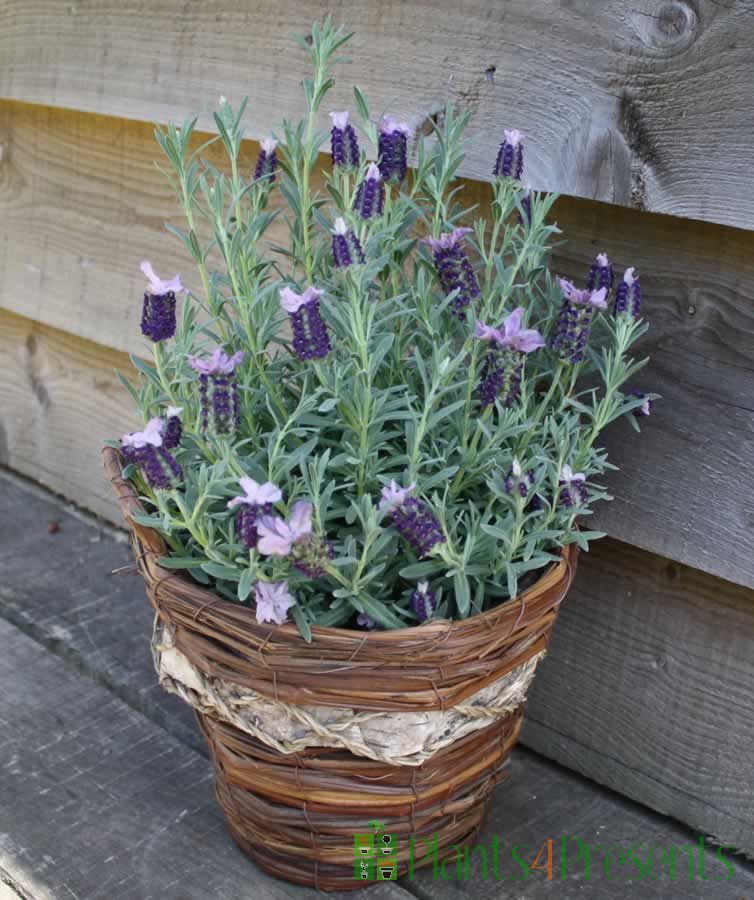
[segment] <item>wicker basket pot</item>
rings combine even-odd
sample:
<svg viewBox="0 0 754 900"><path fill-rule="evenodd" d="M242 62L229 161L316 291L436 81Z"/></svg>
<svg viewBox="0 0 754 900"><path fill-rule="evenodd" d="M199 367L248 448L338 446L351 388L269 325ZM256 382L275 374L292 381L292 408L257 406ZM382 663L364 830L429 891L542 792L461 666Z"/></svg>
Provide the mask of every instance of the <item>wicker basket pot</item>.
<svg viewBox="0 0 754 900"><path fill-rule="evenodd" d="M385 833L394 835L398 875L456 852L451 847L471 840L481 826L490 792L503 776L505 765L520 730L526 689L545 650L561 602L574 576L578 550L571 544L537 582L514 599L484 613L457 622L435 621L395 631L312 628L312 643L305 642L294 625L259 624L250 608L228 602L176 571L162 568L157 560L169 552L160 534L134 522L132 516L144 511L132 484L122 478L122 460L117 450L105 448L104 463L129 528L137 564L156 614L152 649L161 684L193 705L208 744L216 775L216 795L227 816L229 830L237 845L267 871L290 881L328 891L364 886L364 875L355 853L355 835L371 832L370 822L379 821Z"/></svg>

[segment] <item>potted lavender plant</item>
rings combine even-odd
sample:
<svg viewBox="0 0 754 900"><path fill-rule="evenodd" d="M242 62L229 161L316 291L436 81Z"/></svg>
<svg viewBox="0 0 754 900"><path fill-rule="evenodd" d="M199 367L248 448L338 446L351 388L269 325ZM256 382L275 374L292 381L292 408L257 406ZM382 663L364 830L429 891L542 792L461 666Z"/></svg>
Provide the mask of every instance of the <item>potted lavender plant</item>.
<svg viewBox="0 0 754 900"><path fill-rule="evenodd" d="M283 122L279 140L263 140L255 170L245 177L240 162L243 111L222 100L214 120L229 163L221 172L191 149L194 121L156 131L185 212L185 226L169 226L198 267L202 290L186 292L178 276L162 281L147 262L142 326L154 359L134 358L139 384L124 382L143 415L145 426L104 451L158 618L153 645L161 682L197 708L215 760L218 790L234 839L272 873L328 889L354 885L352 836L377 815L401 836L437 834L441 851L474 832L520 727L520 707L575 569L576 553L600 535L583 524L597 501L609 499L600 480L610 466L598 437L615 419L648 415L653 397L628 386L644 363L629 356L642 333L640 282L631 269L616 283L609 258L600 253L581 287L551 275L545 263L557 226L547 221L554 198L524 187L524 137L508 130L494 162L489 222L464 209L456 178L468 116L448 108L429 140L387 115L376 122L360 89L353 89L358 128L347 111L332 112L330 135L318 127L336 54L349 37L328 21L312 29L313 76L302 83L309 112L302 123ZM267 232L282 207L288 238L286 247L270 247ZM332 164L317 187L318 155L329 141ZM364 772L375 777L365 803ZM408 857L398 849L396 872ZM409 145L416 165L408 176Z"/></svg>

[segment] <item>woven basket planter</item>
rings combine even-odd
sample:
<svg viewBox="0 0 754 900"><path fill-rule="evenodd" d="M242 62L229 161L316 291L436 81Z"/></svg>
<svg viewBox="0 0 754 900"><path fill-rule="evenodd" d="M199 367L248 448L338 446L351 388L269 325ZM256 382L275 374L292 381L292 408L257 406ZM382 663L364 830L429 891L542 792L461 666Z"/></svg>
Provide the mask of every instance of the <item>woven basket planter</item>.
<svg viewBox="0 0 754 900"><path fill-rule="evenodd" d="M490 792L500 780L521 726L521 708L536 667L545 652L558 609L575 573L577 549L571 544L538 581L519 596L487 612L458 622L436 621L391 632L312 628L313 641L306 644L295 626L259 624L251 609L225 601L178 572L160 567L157 560L169 552L159 533L133 522L132 515L145 512L131 484L123 479L119 452L106 447L103 460L130 531L137 564L156 614L153 651L161 684L193 705L210 750L216 775L216 793L235 843L267 871L287 880L331 891L364 886L354 875L354 834L370 831L369 820L380 820L387 833L397 835L399 874L408 870L409 839L413 837L415 866L433 862L426 845L431 839L440 859L451 852L451 846L470 840L481 826Z"/></svg>

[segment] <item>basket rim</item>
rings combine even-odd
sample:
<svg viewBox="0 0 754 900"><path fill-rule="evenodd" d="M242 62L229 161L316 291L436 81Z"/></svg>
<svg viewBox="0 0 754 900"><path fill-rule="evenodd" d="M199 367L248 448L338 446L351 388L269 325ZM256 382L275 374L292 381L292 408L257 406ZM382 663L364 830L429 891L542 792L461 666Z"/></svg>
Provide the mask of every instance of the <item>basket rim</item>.
<svg viewBox="0 0 754 900"><path fill-rule="evenodd" d="M122 477L123 458L119 450L109 444L102 448L103 464L117 498L127 528L146 546L145 556L154 558L148 564L160 582L169 580L190 589L184 600L196 605L199 610L211 604L212 608L221 612L225 609L233 611L234 616L247 616L254 627L261 627L254 613L254 606L228 601L215 592L184 575L183 570L163 568L157 561L161 556L170 556L169 549L164 539L156 530L133 521L133 515L146 514L146 510L131 481ZM487 610L462 619L434 619L418 625L407 625L401 628L364 630L342 627L311 625L311 635L323 638L346 637L375 644L390 643L413 637L428 638L434 632L445 635L450 630L461 629L471 624L488 623L491 629L503 611L516 606L524 606L528 597L561 580L564 574L567 584L564 597L575 573L578 546L574 543L562 547L560 560L547 567L539 578L521 593ZM267 627L282 635L301 636L298 628L292 621L282 625L263 623Z"/></svg>

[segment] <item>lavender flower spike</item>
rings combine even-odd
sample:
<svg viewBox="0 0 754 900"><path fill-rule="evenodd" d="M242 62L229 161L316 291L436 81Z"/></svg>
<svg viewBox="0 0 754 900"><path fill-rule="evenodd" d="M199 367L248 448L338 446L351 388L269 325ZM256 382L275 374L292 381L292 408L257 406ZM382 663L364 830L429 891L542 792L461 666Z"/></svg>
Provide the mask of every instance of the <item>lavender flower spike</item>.
<svg viewBox="0 0 754 900"><path fill-rule="evenodd" d="M333 125L331 132L331 149L333 166L342 169L351 169L358 168L360 161L360 155L356 133L353 127L349 122L349 112L332 112L330 115Z"/></svg>
<svg viewBox="0 0 754 900"><path fill-rule="evenodd" d="M617 289L614 307L614 315L627 314L635 318L639 318L641 314L641 289L638 277L635 274L635 268L627 268L622 280Z"/></svg>
<svg viewBox="0 0 754 900"><path fill-rule="evenodd" d="M367 169L365 177L359 185L354 200L353 208L359 214L361 218L367 220L376 215L382 215L384 207L385 189L380 170L376 164L370 163Z"/></svg>
<svg viewBox="0 0 754 900"><path fill-rule="evenodd" d="M433 250L434 262L442 287L446 294L458 291L452 302L452 312L458 317L463 317L465 309L480 296L480 286L467 255L461 245L462 238L473 230L466 227L459 227L448 233L441 234L439 238L428 237L423 240Z"/></svg>
<svg viewBox="0 0 754 900"><path fill-rule="evenodd" d="M287 613L290 608L296 605L297 601L290 592L288 582L257 582L255 586L256 618L258 623L273 622L282 626L287 620Z"/></svg>
<svg viewBox="0 0 754 900"><path fill-rule="evenodd" d="M184 291L179 274L168 280L162 280L156 275L150 262L145 260L139 267L149 282L148 287L144 294L141 323L141 333L156 343L173 337L176 329L176 293Z"/></svg>
<svg viewBox="0 0 754 900"><path fill-rule="evenodd" d="M182 476L181 467L163 443L165 424L163 419L157 417L150 420L143 431L124 435L122 439L122 454L127 463L139 465L151 487L155 489L171 489Z"/></svg>
<svg viewBox="0 0 754 900"><path fill-rule="evenodd" d="M263 179L270 184L275 180L277 167L278 163L276 149L278 142L273 138L269 137L261 140L261 149L256 164L254 176L254 181L259 181Z"/></svg>
<svg viewBox="0 0 754 900"><path fill-rule="evenodd" d="M509 409L519 397L526 355L544 346L545 342L541 334L533 329L522 329L524 311L523 307L518 307L504 320L501 330L491 327L477 320L474 336L490 345L480 375L479 395L483 406L492 405L498 397L503 405Z"/></svg>
<svg viewBox="0 0 754 900"><path fill-rule="evenodd" d="M432 617L437 607L437 601L435 592L430 589L428 582L424 581L418 584L416 589L412 593L410 601L413 610L420 622L426 621Z"/></svg>
<svg viewBox="0 0 754 900"><path fill-rule="evenodd" d="M518 459L514 458L512 461L511 468L507 474L504 481L504 486L507 493L512 495L516 493L521 497L525 499L528 495L535 481L535 473L533 469L529 469L524 471Z"/></svg>
<svg viewBox="0 0 754 900"><path fill-rule="evenodd" d="M522 177L524 164L523 137L522 132L515 130L504 130L504 140L499 149L493 170L493 174L497 177L512 177L518 180Z"/></svg>
<svg viewBox="0 0 754 900"><path fill-rule="evenodd" d="M332 249L335 268L345 268L354 264L362 264L366 261L361 244L353 230L349 228L343 218L336 218L332 232Z"/></svg>
<svg viewBox="0 0 754 900"><path fill-rule="evenodd" d="M181 418L182 408L180 407L168 406L166 413L166 423L163 435L163 446L169 449L173 449L179 446L182 436L183 431Z"/></svg>
<svg viewBox="0 0 754 900"><path fill-rule="evenodd" d="M560 491L560 499L562 504L567 508L583 506L588 501L588 492L585 484L586 476L582 473L574 473L569 465L564 465L559 475Z"/></svg>
<svg viewBox="0 0 754 900"><path fill-rule="evenodd" d="M641 390L635 388L630 391L631 396L638 398L643 400L642 404L633 410L633 415L637 417L649 416L654 405L654 401L645 395Z"/></svg>
<svg viewBox="0 0 754 900"><path fill-rule="evenodd" d="M592 291L602 288L606 289L608 295L612 289L614 282L614 269L606 254L602 253L597 255L595 260L590 270L587 280L587 290Z"/></svg>
<svg viewBox="0 0 754 900"><path fill-rule="evenodd" d="M390 116L385 116L382 120L379 127L378 146L379 169L385 181L400 182L405 178L407 171L407 145L410 128L406 122L398 122Z"/></svg>
<svg viewBox="0 0 754 900"><path fill-rule="evenodd" d="M595 309L603 310L607 308L607 289L603 287L596 291L579 290L570 282L560 279L563 300L554 336L551 340L551 348L560 359L575 364L580 363L584 358Z"/></svg>
<svg viewBox="0 0 754 900"><path fill-rule="evenodd" d="M394 526L405 540L411 545L419 558L426 557L437 544L446 542L441 524L429 507L423 501L408 495L415 485L405 489L400 488L392 481L389 487L383 488L380 509L386 511Z"/></svg>
<svg viewBox="0 0 754 900"><path fill-rule="evenodd" d="M244 354L241 350L232 356L228 356L223 349L217 347L208 361L195 357L189 357L189 365L199 374L201 407L202 412L201 427L203 432L210 432L216 435L234 435L240 424L240 402L237 382L234 376L235 367L243 361Z"/></svg>
<svg viewBox="0 0 754 900"><path fill-rule="evenodd" d="M323 292L313 287L309 287L300 295L288 287L280 289L280 301L282 308L289 313L293 334L293 349L300 361L325 358L332 349L327 327L321 315L319 299Z"/></svg>
<svg viewBox="0 0 754 900"><path fill-rule="evenodd" d="M270 482L259 484L254 479L247 477L242 477L239 482L244 494L232 498L226 505L230 510L239 507L236 519L236 528L241 539L248 550L257 546L258 540L257 520L260 516L271 515L274 504L282 499L282 492L277 486Z"/></svg>

